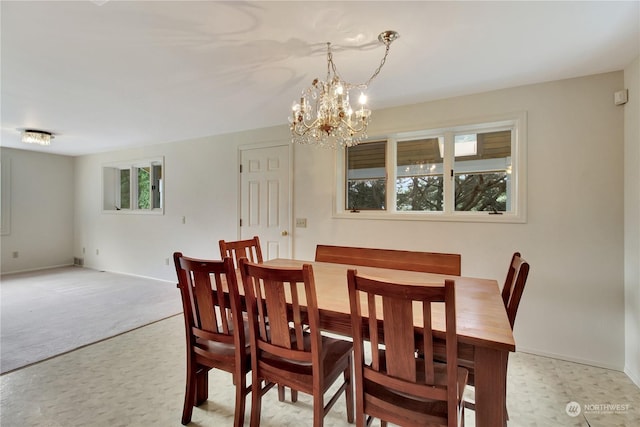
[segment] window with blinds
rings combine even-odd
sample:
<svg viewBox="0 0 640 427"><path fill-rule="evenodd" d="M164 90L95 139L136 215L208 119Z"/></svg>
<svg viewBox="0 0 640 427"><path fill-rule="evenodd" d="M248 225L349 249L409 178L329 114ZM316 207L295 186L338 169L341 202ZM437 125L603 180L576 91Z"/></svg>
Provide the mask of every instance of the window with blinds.
<svg viewBox="0 0 640 427"><path fill-rule="evenodd" d="M346 196L346 206L350 211L371 210L386 210L386 141L376 141L347 148L346 161L347 165Z"/></svg>
<svg viewBox="0 0 640 427"><path fill-rule="evenodd" d="M499 121L461 125L394 135L346 148L343 156L338 156L344 167L337 167L343 179L344 191L337 189L336 194L345 199L337 204L337 215L364 212L360 217L407 219L422 219L521 222L525 221L526 159L526 114L521 112Z"/></svg>

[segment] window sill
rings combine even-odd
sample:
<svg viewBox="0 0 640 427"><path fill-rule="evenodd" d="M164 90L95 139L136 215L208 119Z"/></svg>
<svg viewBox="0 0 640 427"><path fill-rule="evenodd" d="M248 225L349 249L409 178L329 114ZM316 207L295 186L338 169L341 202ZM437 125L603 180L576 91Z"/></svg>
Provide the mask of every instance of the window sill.
<svg viewBox="0 0 640 427"><path fill-rule="evenodd" d="M162 209L150 210L131 210L127 209L115 210L107 210L103 209L102 212L104 214L130 215L164 215L164 211Z"/></svg>
<svg viewBox="0 0 640 427"><path fill-rule="evenodd" d="M447 214L440 212L384 212L362 211L356 212L344 211L342 212L335 212L332 217L338 219L382 220L403 221L426 221L449 222L469 222L492 223L526 223L526 218L512 213L495 214L483 213L463 213Z"/></svg>

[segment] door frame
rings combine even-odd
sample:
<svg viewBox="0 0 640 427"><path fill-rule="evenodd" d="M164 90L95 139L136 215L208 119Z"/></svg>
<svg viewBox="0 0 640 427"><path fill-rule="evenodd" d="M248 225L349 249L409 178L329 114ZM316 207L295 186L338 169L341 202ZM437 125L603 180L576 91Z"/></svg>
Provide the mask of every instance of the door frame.
<svg viewBox="0 0 640 427"><path fill-rule="evenodd" d="M241 239L241 231L240 222L242 210L242 196L241 192L242 184L241 182L242 178L240 171L243 151L247 150L267 148L282 146L286 146L288 154L288 164L289 162L288 173L289 177L288 182L288 199L287 203L288 207L289 223L286 228L289 230L288 238L289 237L288 253L282 255L288 258L292 258L294 242L293 234L294 230L293 207L293 174L294 170L293 165L294 153L293 144L289 141L274 140L270 141L239 145L237 151L237 193L239 196L237 199L237 216L236 223L238 239Z"/></svg>

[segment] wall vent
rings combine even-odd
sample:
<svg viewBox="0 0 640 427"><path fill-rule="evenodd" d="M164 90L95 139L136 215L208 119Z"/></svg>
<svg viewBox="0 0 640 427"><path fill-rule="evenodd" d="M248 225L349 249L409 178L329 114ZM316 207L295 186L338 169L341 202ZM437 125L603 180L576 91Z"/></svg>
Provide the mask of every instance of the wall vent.
<svg viewBox="0 0 640 427"><path fill-rule="evenodd" d="M84 258L76 257L74 257L74 265L77 266L83 266L84 264Z"/></svg>

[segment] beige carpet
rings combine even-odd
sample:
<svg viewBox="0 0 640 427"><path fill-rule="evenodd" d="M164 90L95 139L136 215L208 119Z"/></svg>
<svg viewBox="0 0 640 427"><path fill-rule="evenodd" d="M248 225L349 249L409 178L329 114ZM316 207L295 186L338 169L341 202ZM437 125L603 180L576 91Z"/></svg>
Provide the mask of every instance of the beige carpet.
<svg viewBox="0 0 640 427"><path fill-rule="evenodd" d="M26 273L3 275L0 280L0 372L4 373L137 328L182 312L179 292L174 283L111 273L76 267L65 267Z"/></svg>
<svg viewBox="0 0 640 427"><path fill-rule="evenodd" d="M182 316L175 316L131 332L7 374L0 377L0 425L28 427L54 426L59 427L98 427L129 426L135 427L180 426L185 380L185 334ZM509 359L507 403L510 417L508 427L640 427L640 391L624 373L515 352ZM214 370L210 375L208 401L193 411L192 426L233 426L234 390L230 374ZM278 402L277 391L271 390L264 397L261 427L304 427L312 425L311 398L301 393L299 403ZM346 420L344 399L340 398L325 419L325 427L350 427ZM566 412L567 404L573 400L582 406L583 412L574 418ZM465 427L474 427L474 411L465 411ZM617 412L597 405L618 404ZM248 401L245 426L249 425L250 402Z"/></svg>

